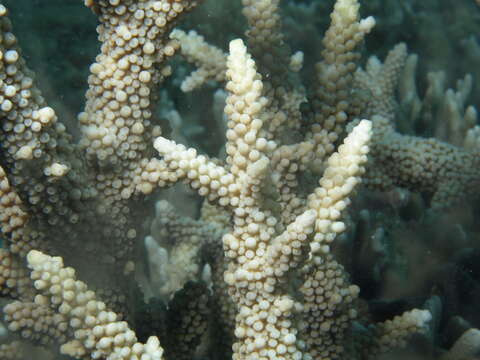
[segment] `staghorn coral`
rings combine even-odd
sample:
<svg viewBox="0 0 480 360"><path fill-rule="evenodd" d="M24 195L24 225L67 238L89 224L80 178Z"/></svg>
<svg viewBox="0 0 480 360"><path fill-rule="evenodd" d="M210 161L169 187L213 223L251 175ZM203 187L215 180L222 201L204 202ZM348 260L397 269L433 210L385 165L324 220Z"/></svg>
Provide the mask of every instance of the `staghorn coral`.
<svg viewBox="0 0 480 360"><path fill-rule="evenodd" d="M351 283L345 268L334 259L335 239L347 229L350 198L363 177L378 187L401 185L416 191L435 193L433 205L448 206L463 195L477 192L477 173L469 156L443 156L462 152L453 146L395 133L391 124L398 106L393 99L397 80L407 53L401 45L379 70L379 61L370 60L365 71L358 70L359 47L376 22L371 17L359 18L359 3L354 0L336 0L317 66L315 84L304 88L299 72L303 63L301 53L291 53L284 39L278 0L245 0L241 3L248 27L245 44L240 38L230 42L228 55L203 41L199 36L172 30L180 14L196 7L196 0L88 0L84 3L98 16L101 51L90 68L85 107L77 118L81 133L77 143L40 93L16 43L4 6L0 6L2 68L1 101L0 216L7 249L2 250L2 294L18 299L3 309L10 330L35 343L48 344L51 349L78 358L134 359L187 358L281 359L368 358L402 345L414 333L428 332L429 310L412 310L391 320L375 321L362 311L359 288ZM158 88L172 72L166 60L178 51L198 67L182 90L189 91L208 80L225 81L225 157L212 158L189 146L168 138L152 107ZM200 220L180 218L163 200L157 203L161 209L153 226L171 252L156 265L151 236L141 241L147 232L142 220L158 189L184 181L206 200ZM427 168L441 158L446 166L431 175L409 170L404 152L420 143L430 155L421 161L413 155L416 167ZM355 327L366 326L368 341L361 341ZM466 99L448 95L461 108ZM211 273L201 277L200 270L204 265ZM142 269L146 258L150 269Z"/></svg>
<svg viewBox="0 0 480 360"><path fill-rule="evenodd" d="M390 51L383 64L375 57L370 58L365 70L360 69L355 75L356 86L370 94L367 107L374 124L375 140L372 145L371 159L365 180L368 186L388 189L394 185L403 187L416 191L422 191L431 195L431 207L438 210L459 202L464 197L477 196L480 176L478 149L473 145L465 149L461 145L468 143L476 122L476 110L471 106L465 109L465 100L472 87L468 75L459 85L456 94L452 89L444 90L431 85L427 91L426 98L423 103L419 101L413 81L410 85L404 85L403 93L410 92L410 96L405 94L400 99L409 105L403 105L410 108L421 107L410 112L412 119L407 118L405 122L419 121L414 117L433 118L431 101L442 104L441 110L435 115L444 117L437 127L437 138L422 138L400 133L394 129L397 124L402 125L402 117L395 114L398 108L394 94L399 85L399 77L407 62L407 52L405 44L399 44ZM406 68L407 76L413 77L414 69ZM448 143L442 141L440 132L446 133ZM439 77L431 72L430 77ZM409 97L417 97L416 99L405 100ZM435 91L437 95L430 95Z"/></svg>

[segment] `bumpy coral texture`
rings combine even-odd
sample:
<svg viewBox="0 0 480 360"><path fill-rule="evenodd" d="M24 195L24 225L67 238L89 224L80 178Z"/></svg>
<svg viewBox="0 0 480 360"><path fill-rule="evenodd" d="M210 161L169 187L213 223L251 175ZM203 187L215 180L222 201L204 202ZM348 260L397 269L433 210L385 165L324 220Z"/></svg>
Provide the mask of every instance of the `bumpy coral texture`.
<svg viewBox="0 0 480 360"><path fill-rule="evenodd" d="M397 186L431 195L431 209L443 209L478 190L479 177L475 127L458 131L453 144L402 134L395 129L399 105L394 98L401 72L415 66L403 43L393 49L383 63L372 57L361 69L359 47L376 24L373 17L359 18L359 0L335 0L330 25L322 40L323 47L314 68L314 85L307 89L302 82L303 52L291 52L283 32L279 0L242 0L242 10L247 28L244 40L237 38L228 43L228 52L209 44L199 33L174 29L179 18L198 5L196 0L85 0L85 4L97 15L100 52L90 67L84 109L75 117L81 133L77 142L47 103L25 62L4 5L0 5L0 226L5 243L0 252L0 294L14 300L2 309L8 332L19 334L25 342L7 341L0 348L5 358L23 358L18 349L40 344L50 350L49 359L67 355L77 359L144 360L210 358L244 360L357 359L371 359L394 348L405 347L413 334L432 332L434 316L429 309L412 309L377 323L362 306L361 289L351 281L347 268L334 258L339 236L346 243L353 195L363 181L370 188L386 190ZM191 144L184 144L178 128L169 136L153 105L160 91L171 89L163 81L173 73L168 59L177 53L196 68L179 86L182 92L193 92L207 84L224 88L224 96L215 96L223 110L216 114L225 130L225 145L218 157L208 156ZM188 192L178 186L182 181L202 199L190 197L194 214L201 207L199 219L182 217L159 190L175 185L174 201ZM445 358L462 356L478 334L474 329L462 336ZM460 96L447 95L452 109L465 100ZM473 110L465 110L464 119L475 119ZM154 220L146 216L156 200ZM459 148L460 137L470 148Z"/></svg>

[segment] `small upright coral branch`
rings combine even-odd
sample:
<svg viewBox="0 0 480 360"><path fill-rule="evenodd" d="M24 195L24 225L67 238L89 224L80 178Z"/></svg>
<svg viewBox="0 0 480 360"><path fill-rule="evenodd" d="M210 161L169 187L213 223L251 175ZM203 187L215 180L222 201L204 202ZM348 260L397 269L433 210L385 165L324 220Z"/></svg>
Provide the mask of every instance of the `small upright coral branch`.
<svg viewBox="0 0 480 360"><path fill-rule="evenodd" d="M208 80L225 81L226 65L226 61L227 55L218 48L205 42L204 38L192 30L187 33L179 29L174 29L169 37L180 42L180 52L186 60L196 65L197 69L188 76L181 84L181 90L185 92L191 91L201 86Z"/></svg>

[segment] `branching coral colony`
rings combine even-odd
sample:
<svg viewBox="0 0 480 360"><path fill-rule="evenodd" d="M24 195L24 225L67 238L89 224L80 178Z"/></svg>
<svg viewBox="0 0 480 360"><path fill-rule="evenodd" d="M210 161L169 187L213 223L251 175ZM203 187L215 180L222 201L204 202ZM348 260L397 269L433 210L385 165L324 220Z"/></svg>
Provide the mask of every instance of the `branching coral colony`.
<svg viewBox="0 0 480 360"><path fill-rule="evenodd" d="M1 252L1 295L14 300L3 308L4 319L10 333L0 349L2 359L57 358L62 354L79 359L284 359L372 359L393 348L405 346L410 335L427 332L432 315L428 310L413 309L385 322L374 323L360 304L358 286L351 284L345 270L331 255L331 242L347 228L341 216L350 203L350 195L362 177L373 189L401 186L431 194L433 209L445 208L463 196L475 194L480 180L474 126L468 131L469 147L463 149L435 140L403 135L395 132L395 90L401 70L410 63L403 43L394 48L383 63L372 57L364 70L357 68L357 48L375 25L374 18L359 19L357 0L337 0L324 39L314 90L306 92L300 83L301 53L291 54L283 39L278 0L243 0L243 14L249 23L245 42L238 38L230 42L228 55L205 42L201 36L174 28L178 17L198 5L194 0L85 0L85 4L98 16L101 51L90 68L84 111L77 115L82 134L77 144L43 98L21 54L4 6L0 4L0 124L0 223L5 245ZM170 71L167 60L178 51L198 67L181 86L187 92L212 79L225 84L226 158L213 159L164 137L151 108L159 86ZM149 193L183 180L205 199L200 220L181 218L167 201L157 202L156 233L144 240L149 253L150 280L142 276L143 218ZM479 332L472 328L443 358L459 359L473 349ZM171 244L168 252L157 247L158 236ZM141 291L149 291L152 298L146 303ZM471 108L461 117L476 118ZM49 349L40 354L31 344Z"/></svg>

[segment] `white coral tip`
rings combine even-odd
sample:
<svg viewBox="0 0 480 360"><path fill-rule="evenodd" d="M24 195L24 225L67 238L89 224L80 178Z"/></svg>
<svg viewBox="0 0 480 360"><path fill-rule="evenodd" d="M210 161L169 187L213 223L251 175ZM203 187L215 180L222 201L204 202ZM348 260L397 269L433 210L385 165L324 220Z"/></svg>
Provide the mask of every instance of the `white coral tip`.
<svg viewBox="0 0 480 360"><path fill-rule="evenodd" d="M36 250L31 250L27 255L27 260L30 266L33 268L37 267L47 261L48 257L48 256Z"/></svg>
<svg viewBox="0 0 480 360"><path fill-rule="evenodd" d="M161 155L166 154L175 151L176 147L176 143L167 139L163 137L159 137L155 139L154 143L154 147Z"/></svg>

